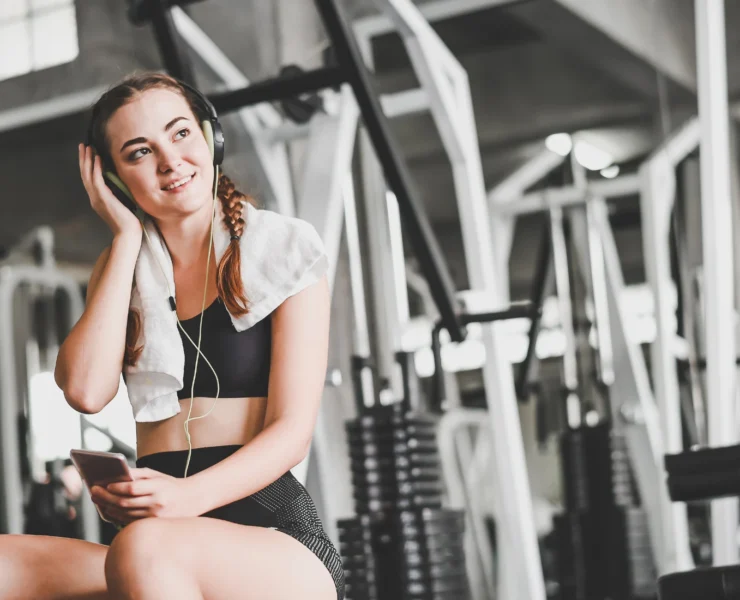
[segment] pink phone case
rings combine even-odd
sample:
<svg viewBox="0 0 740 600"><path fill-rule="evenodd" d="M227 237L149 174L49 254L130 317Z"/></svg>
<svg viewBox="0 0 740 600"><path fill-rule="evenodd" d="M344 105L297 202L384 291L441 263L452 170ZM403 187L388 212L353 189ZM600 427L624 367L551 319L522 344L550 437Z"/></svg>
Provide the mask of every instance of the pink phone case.
<svg viewBox="0 0 740 600"><path fill-rule="evenodd" d="M77 469L89 492L93 486L98 485L104 486L110 483L122 481L134 481L125 456L120 453L103 452L77 449L71 449L70 458ZM114 523L102 514L100 507L96 504L96 508L101 519L110 523Z"/></svg>

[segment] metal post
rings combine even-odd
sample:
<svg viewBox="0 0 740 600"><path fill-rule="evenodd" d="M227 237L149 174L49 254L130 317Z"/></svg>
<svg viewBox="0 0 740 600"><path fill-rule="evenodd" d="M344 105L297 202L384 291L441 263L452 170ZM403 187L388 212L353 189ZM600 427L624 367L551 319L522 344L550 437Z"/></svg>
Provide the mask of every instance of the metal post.
<svg viewBox="0 0 740 600"><path fill-rule="evenodd" d="M705 315L707 342L707 374L709 442L713 447L738 443L735 409L736 355L733 268L732 216L729 153L729 120L725 34L724 0L695 0L695 11L699 114L701 130L700 151L703 224L702 228L705 283ZM713 560L715 565L737 563L740 558L737 540L738 516L738 500L733 498L712 501L712 528Z"/></svg>
<svg viewBox="0 0 740 600"><path fill-rule="evenodd" d="M302 193L297 206L298 217L312 223L322 237L329 259L328 276L330 287L333 291L343 226L345 219L344 212L348 194L347 180L351 172L352 152L357 126L358 110L350 89L346 86L342 91L339 113L333 117L322 117L313 123L307 154L308 158L302 183ZM346 453L341 445L343 440L342 412L337 410L335 403L341 401L340 394L330 387L321 405L317 420L309 458L296 469L298 479L305 481L307 462L314 455L317 461L318 482L323 511L323 522L328 535L336 544L337 540L336 522L340 514L340 501L351 497L350 483L342 474L342 469L338 467L337 460Z"/></svg>
<svg viewBox="0 0 740 600"><path fill-rule="evenodd" d="M580 402L578 396L578 376L576 354L576 340L573 322L573 310L571 298L570 279L568 260L567 244L564 230L562 208L556 207L549 210L556 293L558 303L561 326L565 339L565 347L563 357L563 379L565 390L565 414L568 427L575 428L581 425Z"/></svg>
<svg viewBox="0 0 740 600"><path fill-rule="evenodd" d="M662 452L669 454L681 452L683 448L680 414L680 399L675 356L672 346L676 333L675 320L675 307L672 299L674 286L671 275L669 247L670 213L674 202L675 186L674 166L666 157L667 153L660 149L657 154L643 164L640 170L643 186L640 200L642 219L643 251L647 280L653 293L656 336L650 348L651 358L650 362L656 403L660 421ZM652 543L660 545L660 555L655 564L661 574L685 568L692 563L691 558L684 553L688 543L688 527L686 506L680 503L671 503L666 491L659 496L660 509L657 513L661 521L660 528L654 532L660 534Z"/></svg>

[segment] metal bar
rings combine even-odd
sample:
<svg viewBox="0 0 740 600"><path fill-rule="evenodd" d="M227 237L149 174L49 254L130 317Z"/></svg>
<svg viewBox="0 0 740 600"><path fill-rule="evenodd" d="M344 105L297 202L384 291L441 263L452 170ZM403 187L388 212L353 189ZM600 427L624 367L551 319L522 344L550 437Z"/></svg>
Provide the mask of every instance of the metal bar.
<svg viewBox="0 0 740 600"><path fill-rule="evenodd" d="M729 121L724 0L695 0L696 39L699 117L701 129L700 145L702 225L705 292L705 315L707 345L707 382L709 443L714 446L726 446L739 442L735 409L736 379L735 357L736 353L734 299L734 282L731 191L729 155ZM736 536L739 515L738 499L713 500L711 507L713 561L715 565L737 563L740 558Z"/></svg>
<svg viewBox="0 0 740 600"><path fill-rule="evenodd" d="M354 330L353 334L354 346L354 355L367 358L371 357L370 332L369 328L362 260L356 201L352 176L348 175L345 181L344 194L345 235L349 266L349 274L351 285ZM364 407L372 406L375 402L376 395L373 374L371 368L363 368L360 374L360 390L355 390L361 393Z"/></svg>
<svg viewBox="0 0 740 600"><path fill-rule="evenodd" d="M562 208L553 208L549 212L556 289L561 325L566 341L566 345L563 356L563 377L566 390L570 393L575 393L578 388L578 382L576 358L576 343L573 320L567 250L563 221Z"/></svg>
<svg viewBox="0 0 740 600"><path fill-rule="evenodd" d="M488 192L489 201L494 209L498 209L502 204L518 201L526 189L536 183L553 170L564 162L566 158L543 147L542 151L510 174Z"/></svg>
<svg viewBox="0 0 740 600"><path fill-rule="evenodd" d="M587 228L587 249L590 272L591 289L598 341L598 354L599 376L601 383L605 386L611 386L614 381L613 353L605 276L603 250L601 241L596 226L594 212L595 208L593 200L585 204L585 216Z"/></svg>
<svg viewBox="0 0 740 600"><path fill-rule="evenodd" d="M676 257L678 282L677 287L680 311L679 317L683 328L682 334L687 343L687 354L688 368L686 373L689 384L686 394L690 396L690 402L682 402L690 445L698 445L703 446L707 445L706 402L699 365L698 356L705 353L702 348L704 340L698 333L701 329L695 284L695 268L692 264L692 250L688 232L689 222L689 211L699 213L690 215L692 231L700 241L701 236L700 232L701 214L697 209L700 202L700 181L698 160L693 157L682 162L680 174L681 180L680 195L674 207L674 227L673 246ZM700 264L698 255L695 259Z"/></svg>
<svg viewBox="0 0 740 600"><path fill-rule="evenodd" d="M388 381L396 399L402 394L402 381L395 362L395 352L403 349L401 335L405 324L401 322L401 311L407 312L408 308L399 306L400 298L396 292L394 245L391 241L391 207L394 206L393 215L397 217L398 209L395 195L388 192L381 168L366 129L360 128L360 166L362 174L362 221L367 234L366 259L369 269L369 289L373 299L370 305L373 313L374 357L378 377Z"/></svg>
<svg viewBox="0 0 740 600"><path fill-rule="evenodd" d="M380 99L383 111L387 118L394 118L417 113L429 110L430 106L430 100L428 92L422 88L416 88L388 94L382 95Z"/></svg>
<svg viewBox="0 0 740 600"><path fill-rule="evenodd" d="M151 0L148 4L150 9L151 22L154 32L154 36L167 71L172 75L195 87L196 83L192 63L184 50L172 16L165 0Z"/></svg>
<svg viewBox="0 0 740 600"><path fill-rule="evenodd" d="M389 185L396 195L407 232L423 273L428 279L433 296L453 341L463 341L464 333L456 318L453 282L410 174L405 166L403 159L391 134L390 129L363 63L356 42L334 0L315 0L320 15L331 38L342 69L353 89L369 134Z"/></svg>
<svg viewBox="0 0 740 600"><path fill-rule="evenodd" d="M497 206L497 212L503 215L519 215L542 211L555 207L565 207L585 203L587 195L608 198L618 198L638 194L640 190L640 181L638 175L627 175L610 180L589 182L585 189L573 186L558 188L549 188L541 191L529 193L514 201Z"/></svg>
<svg viewBox="0 0 740 600"><path fill-rule="evenodd" d="M208 95L219 114L224 114L246 106L250 106L263 102L271 102L321 90L327 88L341 86L346 80L341 67L331 66L291 75L285 75L250 84L244 88Z"/></svg>
<svg viewBox="0 0 740 600"><path fill-rule="evenodd" d="M520 365L515 387L517 396L522 401L525 397L525 389L531 365L536 356L536 347L540 326L542 309L550 280L550 267L552 263L552 250L550 224L546 221L544 227L543 235L541 235L539 251L536 261L534 280L531 296L531 303L539 309L532 315L528 335L528 346L524 361Z"/></svg>
<svg viewBox="0 0 740 600"><path fill-rule="evenodd" d="M427 21L432 22L445 19L475 11L502 6L522 1L524 0L436 0L421 4L418 8ZM395 30L393 20L385 14L381 14L362 18L356 21L354 25L355 34L360 38L372 38Z"/></svg>
<svg viewBox="0 0 740 600"><path fill-rule="evenodd" d="M202 1L202 0L129 0L129 4L127 13L130 21L136 25L141 25L151 20L153 11L156 7L152 8L152 5L164 5L165 8L178 9L182 6Z"/></svg>
<svg viewBox="0 0 740 600"><path fill-rule="evenodd" d="M465 313L458 315L458 321L464 325L472 323L489 323L497 321L521 318L537 318L541 311L541 307L529 302L512 303L508 308L498 311L471 314ZM441 409L441 405L445 398L445 390L444 371L442 362L440 333L445 327L443 320L438 320L431 332L431 347L434 359L435 368L433 379L432 406L438 413Z"/></svg>
<svg viewBox="0 0 740 600"><path fill-rule="evenodd" d="M665 154L658 153L640 167L643 189L640 198L642 225L643 253L647 280L653 293L656 338L650 347L650 363L661 434L661 452L673 454L683 451L683 443L680 416L680 397L675 356L672 346L676 334L674 306L672 300L673 283L670 266L669 241L670 215L674 201L675 187L674 167ZM682 505L666 505L666 501L670 502L666 493L661 493L659 509L655 512L661 519L661 534L653 542L660 544L661 552L657 564L661 574L677 570L686 565L686 558L683 554L683 536L686 531L686 508Z"/></svg>

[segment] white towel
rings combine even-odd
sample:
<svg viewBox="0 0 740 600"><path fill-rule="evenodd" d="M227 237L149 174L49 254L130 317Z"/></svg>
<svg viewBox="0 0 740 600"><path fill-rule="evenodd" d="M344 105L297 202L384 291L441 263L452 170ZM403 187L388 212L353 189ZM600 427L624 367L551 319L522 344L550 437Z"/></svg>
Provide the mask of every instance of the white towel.
<svg viewBox="0 0 740 600"><path fill-rule="evenodd" d="M136 365L124 367L124 376L135 420L139 422L160 421L181 412L177 393L183 386L184 350L178 330L176 313L170 308L168 287L163 278L163 269L169 283L169 288L177 301L171 258L165 244L153 222L147 219L145 225L148 236L144 236L135 268L131 307L138 310L142 321L141 333L135 345L144 347ZM245 203L244 218L246 224L240 241L241 255L241 272L249 310L245 316L231 318L237 332L246 330L274 311L284 300L319 280L326 272L328 263L321 237L308 221L286 216ZM216 214L213 233L215 257L218 265L230 242L230 232L224 224L221 203L216 201ZM159 259L162 269L156 264Z"/></svg>

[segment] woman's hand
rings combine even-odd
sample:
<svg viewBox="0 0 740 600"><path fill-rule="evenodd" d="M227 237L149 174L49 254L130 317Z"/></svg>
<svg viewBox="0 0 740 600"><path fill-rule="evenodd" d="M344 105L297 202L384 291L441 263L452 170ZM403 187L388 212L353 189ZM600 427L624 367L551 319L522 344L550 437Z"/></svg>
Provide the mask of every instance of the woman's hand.
<svg viewBox="0 0 740 600"><path fill-rule="evenodd" d="M142 226L139 220L113 193L106 184L103 177L101 158L95 154L90 146L80 144L78 148L80 169L82 181L90 199L91 206L110 228L114 235L125 234L142 235Z"/></svg>
<svg viewBox="0 0 740 600"><path fill-rule="evenodd" d="M192 489L191 480L171 476L149 468L130 468L135 481L111 483L104 488L100 486L93 486L91 494L95 503L100 506L102 512L114 522L125 525L135 520L150 517L188 517L199 516L203 512L198 501L199 495Z"/></svg>

